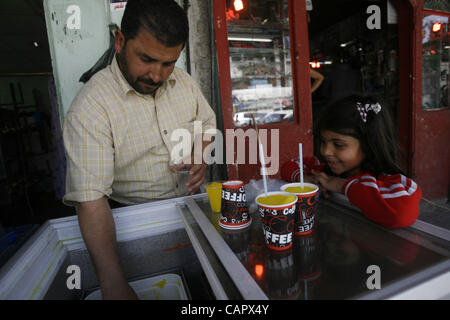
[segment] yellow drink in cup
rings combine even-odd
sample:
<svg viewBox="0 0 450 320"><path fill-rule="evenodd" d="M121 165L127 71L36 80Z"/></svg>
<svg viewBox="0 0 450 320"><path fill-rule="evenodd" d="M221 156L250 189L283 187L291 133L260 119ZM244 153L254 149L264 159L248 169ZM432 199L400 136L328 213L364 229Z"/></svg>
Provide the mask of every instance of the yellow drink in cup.
<svg viewBox="0 0 450 320"><path fill-rule="evenodd" d="M207 185L206 184L206 189L210 202L211 210L214 212L220 212L221 210L221 201L222 183L218 182L213 182Z"/></svg>
<svg viewBox="0 0 450 320"><path fill-rule="evenodd" d="M266 197L262 196L258 199L260 204L272 206L276 206L278 205L280 206L288 204L297 199L296 198L296 197L292 195L293 196L289 196L278 194L274 194Z"/></svg>
<svg viewBox="0 0 450 320"><path fill-rule="evenodd" d="M297 187L287 187L285 190L285 192L293 193L297 194L302 193L308 193L316 190L316 188L315 187L303 186L303 188L299 186Z"/></svg>
<svg viewBox="0 0 450 320"><path fill-rule="evenodd" d="M258 206L258 210L263 226L263 233L266 246L271 249L279 251L288 249L292 246L294 226L294 219L296 202L298 201L296 196L292 194L284 192L269 192L266 194L261 194L254 199Z"/></svg>
<svg viewBox="0 0 450 320"><path fill-rule="evenodd" d="M315 219L315 215L317 200L317 194L319 189L317 185L310 183L303 183L303 187L301 183L292 183L281 186L281 190L297 196L298 200L296 206L295 222L295 226L294 233L298 235L305 235L310 234L313 230Z"/></svg>

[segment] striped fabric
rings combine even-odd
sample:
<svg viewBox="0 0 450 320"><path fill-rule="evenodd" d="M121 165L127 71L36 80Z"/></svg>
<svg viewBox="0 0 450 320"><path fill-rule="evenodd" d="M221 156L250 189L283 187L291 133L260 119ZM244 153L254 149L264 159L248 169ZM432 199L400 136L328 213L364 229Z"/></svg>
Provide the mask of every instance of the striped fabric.
<svg viewBox="0 0 450 320"><path fill-rule="evenodd" d="M372 176L364 175L360 177L359 182L364 185L374 188L378 191L383 198L395 198L405 196L409 196L413 194L417 189L417 184L403 175L399 174L400 175L386 175L386 177L397 180L399 179L400 183L395 183L386 187L382 187L377 184L376 178ZM357 182L357 179L353 179L346 187L345 193L347 193L349 186L353 183ZM384 185L380 180L380 185Z"/></svg>
<svg viewBox="0 0 450 320"><path fill-rule="evenodd" d="M135 91L124 78L115 58L111 65L94 75L88 83L83 87L75 98L66 116L64 126L64 140L67 157L66 193L63 200L66 205L73 205L79 202L95 200L105 196L124 204L134 204L178 196L175 175L169 170L171 150L181 141L171 141L171 135L177 128L185 129L194 135L194 121L201 121L203 132L216 127L215 114L190 76L182 70L176 68L163 86L159 88L155 95L143 95Z"/></svg>
<svg viewBox="0 0 450 320"><path fill-rule="evenodd" d="M386 227L391 228L405 227L410 225L417 219L419 212L418 206L422 193L418 185L412 180L400 174L382 175L375 177L367 173L361 173L348 179L344 185L343 191L351 203L360 208L364 215L370 219L377 222Z"/></svg>

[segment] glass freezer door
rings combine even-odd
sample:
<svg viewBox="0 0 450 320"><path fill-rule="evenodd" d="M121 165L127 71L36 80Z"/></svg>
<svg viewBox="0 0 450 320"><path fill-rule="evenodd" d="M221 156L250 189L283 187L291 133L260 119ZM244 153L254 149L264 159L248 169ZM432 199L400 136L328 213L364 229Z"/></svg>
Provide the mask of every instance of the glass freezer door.
<svg viewBox="0 0 450 320"><path fill-rule="evenodd" d="M440 275L442 281L450 283L450 241L409 228L394 231L383 228L369 221L358 212L329 200L321 199L317 212L317 222L314 232L308 236L296 236L292 247L284 252L275 252L267 248L264 243L262 228L257 212L250 212L252 219L251 226L243 230L225 230L218 225L220 213L213 213L210 208L208 198L187 199L182 213L190 217L189 225L197 230L200 245L212 249L213 253L208 255L208 259L221 267L225 275L217 277L223 285L232 286L236 295L231 298L258 299L383 299L390 298ZM373 278L377 271L379 276L379 288Z"/></svg>

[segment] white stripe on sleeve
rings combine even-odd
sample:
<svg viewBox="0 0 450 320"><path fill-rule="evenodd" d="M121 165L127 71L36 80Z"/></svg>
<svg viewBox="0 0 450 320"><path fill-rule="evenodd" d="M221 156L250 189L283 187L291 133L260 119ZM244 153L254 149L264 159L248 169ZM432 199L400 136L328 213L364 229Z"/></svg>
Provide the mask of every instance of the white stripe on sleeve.
<svg viewBox="0 0 450 320"><path fill-rule="evenodd" d="M359 181L356 179L355 179L353 180L347 184L347 185L344 191L345 196L347 196L348 190L351 185Z"/></svg>

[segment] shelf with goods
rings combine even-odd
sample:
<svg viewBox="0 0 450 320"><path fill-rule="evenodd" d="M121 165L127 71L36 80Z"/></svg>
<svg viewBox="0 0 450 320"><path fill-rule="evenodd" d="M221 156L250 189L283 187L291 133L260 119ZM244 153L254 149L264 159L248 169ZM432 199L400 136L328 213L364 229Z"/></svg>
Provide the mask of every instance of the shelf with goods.
<svg viewBox="0 0 450 320"><path fill-rule="evenodd" d="M273 50L269 51L267 49L263 52L258 52L254 50L248 51L245 49L241 53L234 55L230 54L230 59L231 79L233 83L241 81L254 81L267 80L267 83L271 83L274 85L278 85L291 79L291 64L289 55L281 54L277 53Z"/></svg>

